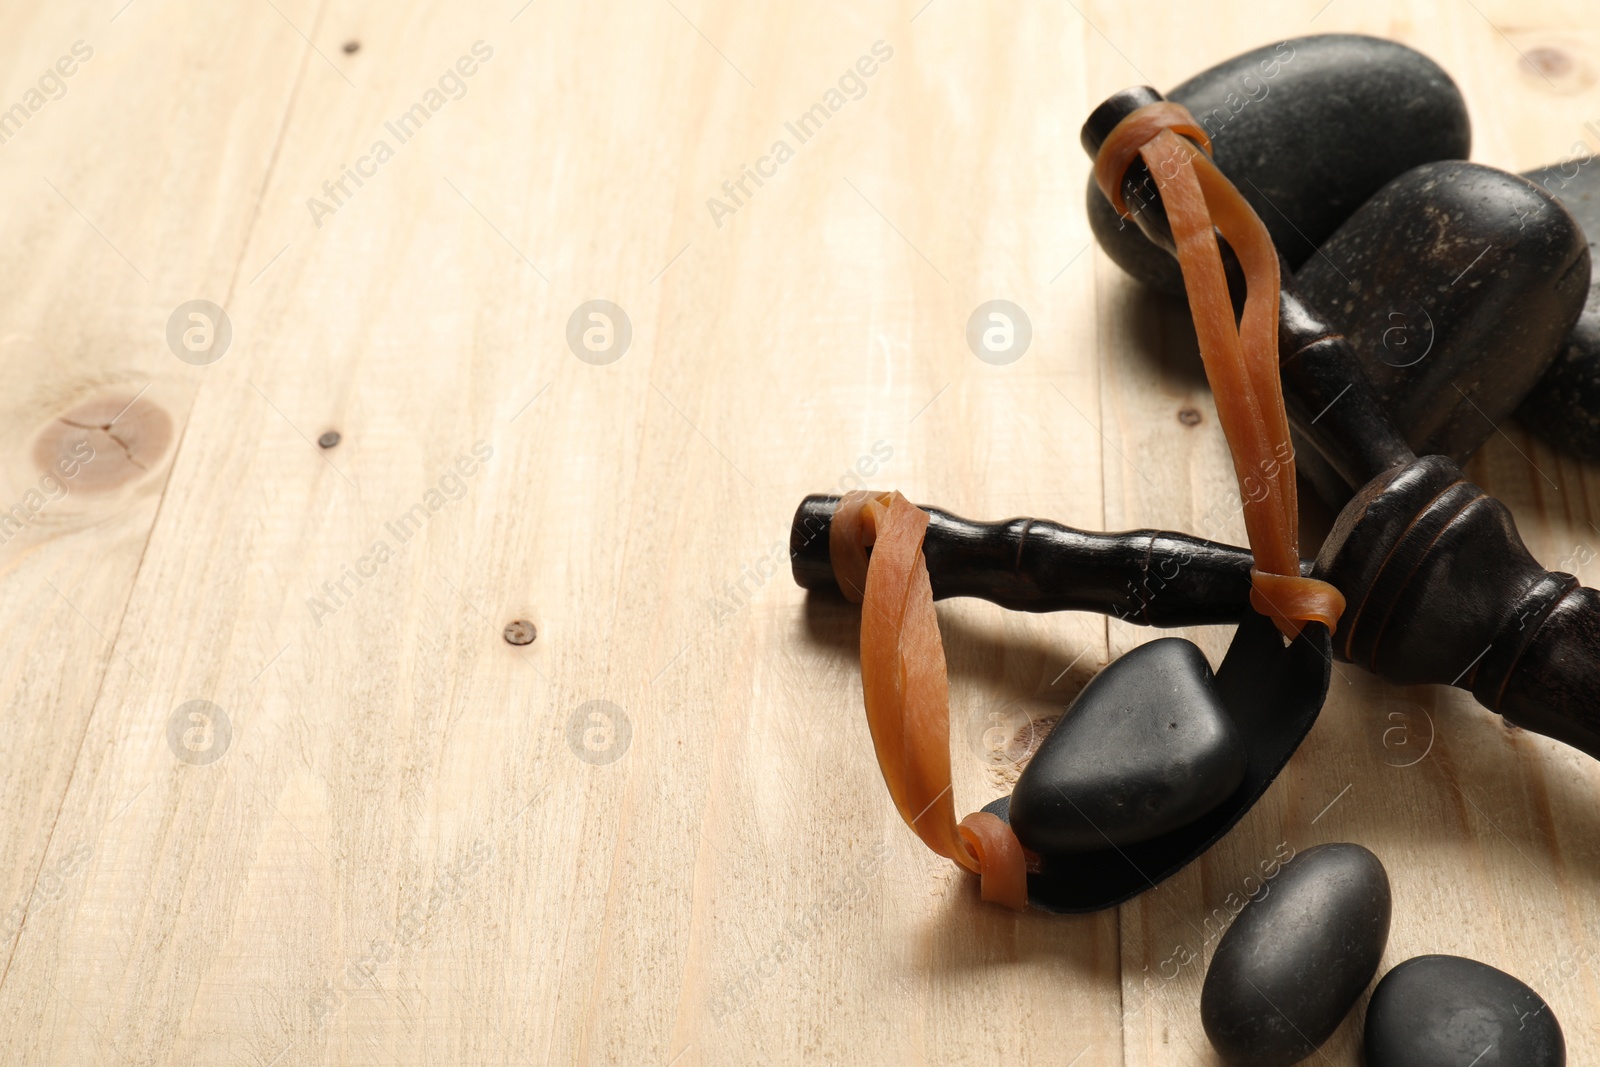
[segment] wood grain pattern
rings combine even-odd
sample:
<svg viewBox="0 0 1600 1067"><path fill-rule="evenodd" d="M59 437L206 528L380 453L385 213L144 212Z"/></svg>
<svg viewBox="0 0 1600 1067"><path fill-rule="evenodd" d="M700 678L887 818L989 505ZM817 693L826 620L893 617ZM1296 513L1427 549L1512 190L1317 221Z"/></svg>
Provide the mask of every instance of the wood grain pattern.
<svg viewBox="0 0 1600 1067"><path fill-rule="evenodd" d="M866 480L980 519L1032 513L1090 529L1162 526L1241 541L1225 451L1182 314L1140 292L1089 245L1077 127L1090 105L1126 83L1170 84L1245 47L1312 31L1353 30L1393 36L1433 54L1460 82L1475 116L1476 159L1518 170L1562 157L1593 118L1600 29L1577 2L1236 5L1151 17L1112 5L831 4L767 11L724 2L382 5L369 0L135 1L0 12L0 103L18 100L80 38L95 53L0 151L7 214L3 492L13 502L41 484L35 444L82 404L140 398L114 425L167 416L168 441L124 465L110 487L74 486L0 547L3 689L0 1058L11 1064L348 1064L895 1062L1211 1063L1196 1008L1219 910L1279 848L1357 839L1388 862L1398 909L1387 962L1431 951L1469 954L1524 976L1553 1003L1578 1064L1600 1052L1597 768L1551 742L1507 731L1462 693L1396 690L1342 665L1321 724L1261 806L1204 861L1123 909L1085 918L1013 917L980 905L970 879L919 852L884 796L859 708L853 608L807 599L788 579L781 546L799 498ZM957 805L975 810L1015 777L993 745L1058 711L1097 668L1147 634L1085 615L1036 617L955 601L939 607L952 668ZM1594 471L1504 427L1468 473L1510 503L1534 553L1595 583ZM221 360L197 368L167 350L168 315L194 298L226 306L234 338ZM1014 300L1032 319L1032 346L1009 366L975 360L963 337L974 308ZM569 317L596 298L625 308L633 337L619 360L597 366L567 348ZM875 59L804 142L788 130L865 58ZM1325 1050L1333 1063L1358 1063L1359 1013ZM514 618L536 623L538 640L518 649L500 636ZM210 727L175 714L193 699L221 708ZM1215 660L1228 633L1193 633Z"/></svg>

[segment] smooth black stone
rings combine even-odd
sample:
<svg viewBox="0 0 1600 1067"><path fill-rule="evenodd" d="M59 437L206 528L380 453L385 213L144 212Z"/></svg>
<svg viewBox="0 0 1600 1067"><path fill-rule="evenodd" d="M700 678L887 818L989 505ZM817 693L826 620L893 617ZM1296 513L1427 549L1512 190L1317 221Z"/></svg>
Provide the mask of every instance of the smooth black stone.
<svg viewBox="0 0 1600 1067"><path fill-rule="evenodd" d="M1298 267L1359 206L1393 178L1424 162L1468 156L1471 142L1470 124L1461 94L1449 76L1428 57L1393 41L1359 35L1328 34L1298 38L1252 50L1212 67L1172 89L1165 97L1188 107L1212 138L1214 159L1258 213L1291 267ZM1148 241L1135 225L1120 220L1090 178L1087 208L1092 231L1111 259L1134 277L1176 296L1184 292L1177 261Z"/></svg>
<svg viewBox="0 0 1600 1067"><path fill-rule="evenodd" d="M1592 264L1600 252L1600 162L1592 159L1579 166L1576 161L1552 166L1525 175L1555 196L1586 233L1591 259L1591 282L1585 307L1557 357L1517 411L1520 421L1536 434L1586 460L1600 463L1600 272Z"/></svg>
<svg viewBox="0 0 1600 1067"><path fill-rule="evenodd" d="M1588 248L1576 221L1549 194L1523 177L1478 164L1452 160L1422 165L1392 181L1348 219L1295 276L1305 298L1348 336L1391 420L1419 455L1439 454L1463 463L1517 406L1549 368L1581 310L1589 287Z"/></svg>
<svg viewBox="0 0 1600 1067"><path fill-rule="evenodd" d="M1048 912L1078 914L1100 911L1135 897L1177 873L1222 839L1251 809L1272 784L1317 720L1328 690L1332 665L1331 638L1325 626L1311 625L1287 646L1270 619L1251 611L1240 622L1213 682L1248 754L1244 781L1225 801L1197 819L1159 837L1136 844L1054 856L1043 854L1029 867L1029 905ZM1007 796L983 808L1009 822L1011 797Z"/></svg>
<svg viewBox="0 0 1600 1067"><path fill-rule="evenodd" d="M1009 817L1021 843L1046 856L1083 852L1146 841L1190 823L1226 800L1244 780L1248 754L1213 682L1213 673L1200 649L1181 638L1160 638L1136 647L1103 669L1083 690L1020 775L1010 802Z"/></svg>
<svg viewBox="0 0 1600 1067"><path fill-rule="evenodd" d="M1297 855L1245 906L1219 942L1202 986L1201 1017L1208 1038L1227 1063L1236 1067L1286 1067L1312 1054L1337 1028L1377 970L1387 939L1391 914L1390 886L1385 870L1375 855L1357 844L1337 843L1314 846Z"/></svg>
<svg viewBox="0 0 1600 1067"><path fill-rule="evenodd" d="M1368 1007L1364 1037L1368 1067L1564 1067L1567 1058L1562 1030L1552 1011L1537 993L1515 977L1474 960L1448 955L1427 955L1408 960L1389 971L1376 987Z"/></svg>

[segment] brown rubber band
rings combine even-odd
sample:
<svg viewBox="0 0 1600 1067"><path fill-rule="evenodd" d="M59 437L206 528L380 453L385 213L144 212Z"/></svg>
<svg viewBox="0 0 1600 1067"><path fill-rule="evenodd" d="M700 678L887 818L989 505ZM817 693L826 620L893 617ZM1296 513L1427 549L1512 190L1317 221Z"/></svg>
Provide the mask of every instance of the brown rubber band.
<svg viewBox="0 0 1600 1067"><path fill-rule="evenodd" d="M832 518L830 545L836 575L848 597L858 559L864 566L860 644L862 680L867 717L880 770L900 816L931 850L980 875L981 898L1020 910L1027 905L1026 855L1008 824L990 813L976 812L957 823L953 798L949 735L948 675L922 543L930 517L899 494L854 492L843 497ZM874 546L869 561L863 549Z"/></svg>
<svg viewBox="0 0 1600 1067"><path fill-rule="evenodd" d="M1168 101L1161 101L1142 107L1126 117L1103 143L1095 159L1094 174L1098 186L1116 211L1124 220L1133 217L1126 205L1121 188L1122 178L1147 143L1165 128L1196 140L1209 157L1212 145L1207 134L1184 106Z"/></svg>
<svg viewBox="0 0 1600 1067"><path fill-rule="evenodd" d="M865 549L872 544L870 531L864 529L861 519L862 508L870 499L888 503L888 494L857 490L845 493L836 508L830 524L829 537L830 558L836 582L845 598L852 603L862 604L868 571L868 557Z"/></svg>
<svg viewBox="0 0 1600 1067"><path fill-rule="evenodd" d="M1144 160L1155 180L1172 231L1202 357L1239 483L1249 544L1254 557L1251 603L1255 610L1272 618L1282 634L1294 638L1306 622L1317 621L1335 630L1345 598L1331 584L1300 576L1297 494L1293 453L1278 371L1277 333L1280 289L1279 261L1275 246L1256 213L1205 153L1178 134L1194 135L1208 151L1210 143L1185 107L1166 101L1143 106L1122 120L1104 140L1095 162L1095 179L1104 196L1127 217L1119 187L1135 156ZM1246 278L1245 310L1237 324L1217 242L1218 231L1234 250Z"/></svg>

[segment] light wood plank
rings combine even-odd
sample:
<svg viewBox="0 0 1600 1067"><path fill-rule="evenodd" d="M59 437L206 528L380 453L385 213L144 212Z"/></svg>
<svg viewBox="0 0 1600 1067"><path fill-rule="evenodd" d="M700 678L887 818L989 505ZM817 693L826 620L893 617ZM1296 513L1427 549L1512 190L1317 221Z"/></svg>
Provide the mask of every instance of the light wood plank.
<svg viewBox="0 0 1600 1067"><path fill-rule="evenodd" d="M0 127L0 184L10 208L2 221L7 299L0 313L0 347L8 370L0 433L0 506L7 514L0 536L0 610L11 623L0 637L0 684L7 727L0 739L0 852L0 990L11 1018L51 1016L80 1029L68 1005L44 988L13 980L11 963L70 914L65 894L107 845L107 824L60 823L61 804L89 742L92 719L111 665L136 677L151 667L123 630L124 615L195 391L208 369L178 360L164 339L169 316L179 304L199 297L226 303L236 284L246 237L297 77L301 51L277 30L292 34L269 8L256 18L154 1L132 10L80 3L14 7L0 15L6 120ZM288 4L290 17L309 18L310 4Z"/></svg>
<svg viewBox="0 0 1600 1067"><path fill-rule="evenodd" d="M36 483L35 435L73 402L142 385L173 426L156 464L113 491L71 493L3 551L11 617L37 620L7 635L6 891L26 913L0 984L5 1061L52 1063L1032 1062L1213 1063L1198 1024L1199 983L1231 895L1286 848L1357 839L1385 858L1396 890L1389 964L1425 951L1461 952L1512 970L1551 998L1578 1063L1595 1048L1593 766L1550 742L1506 730L1462 694L1394 689L1342 664L1320 725L1260 807L1193 868L1122 909L1081 918L1003 915L979 903L971 880L919 848L887 803L860 711L854 608L802 596L781 561L791 512L803 494L869 482L982 519L1032 513L1096 529L1156 525L1242 542L1226 457L1183 312L1139 292L1089 244L1077 128L1089 106L1127 83L1169 84L1246 46L1319 29L1385 33L1428 51L1458 78L1474 111L1481 160L1520 170L1562 155L1589 116L1581 71L1600 69L1592 18L1575 4L1318 3L1172 13L1161 26L1109 4L1023 4L999 14L955 1L757 11L714 0L657 5L308 2L217 8L142 0L127 9L0 14L15 70L25 73L83 35L98 49L67 92L0 150L0 178L15 194L8 356L27 372L3 431L11 496ZM1033 617L951 602L939 608L951 664L957 804L972 810L1015 780L991 745L1058 711L1107 659L1153 634L1088 616ZM1470 471L1511 504L1535 553L1600 581L1590 470L1506 427ZM234 349L205 369L175 361L160 332L178 301L222 292L234 325ZM990 366L966 348L968 316L997 297L1027 310L1034 340L1017 363ZM578 360L565 341L573 309L601 297L627 309L632 345L609 366ZM226 750L206 764L168 724L197 698L227 714ZM882 40L888 55L805 143L788 128ZM1519 52L1545 46L1575 60L1555 86L1518 70ZM726 191L781 138L794 155L734 200ZM1359 1012L1325 1050L1333 1063L1358 1063ZM403 138L389 127L436 89L438 106ZM536 623L537 641L515 649L500 634L513 618ZM1227 632L1191 633L1217 662ZM627 717L590 721L599 700Z"/></svg>
<svg viewBox="0 0 1600 1067"><path fill-rule="evenodd" d="M1088 233L1066 187L1081 174L1069 140L1052 150L1059 183L1014 180L1036 163L1037 85L1082 98L1054 55L1004 64L1030 37L1060 34L1061 16L1042 7L972 52L973 23L964 11L794 14L779 28L725 5L625 16L583 6L486 14L474 24L443 5L395 22L357 4L332 7L320 48L359 32L358 93L328 93L292 118L247 262L292 245L233 312L245 346L206 380L130 608L128 646L149 668L111 674L62 821L101 826L113 798L146 791L15 962L13 989L62 988L92 1030L39 997L19 1039L53 1057L360 1063L791 1059L799 1055L962 1061L1026 1055L1035 1025L1094 1065L1118 1062L1115 919L996 916L954 869L925 859L886 805L860 716L849 612L806 602L780 573L719 626L710 600L780 546L800 495L837 487L862 456L880 457L876 481L985 516L1031 508L1098 525L1098 478L1038 492L1038 456L1097 455L1097 438L1070 413L1094 406L1088 273L1052 281ZM1051 705L1079 652L1102 656L1100 620L1017 618L967 604L947 612L961 700ZM480 37L496 50L466 90L316 229L303 202ZM895 52L847 107L719 230L703 202L881 39ZM329 616L307 607L478 439L495 450L464 490ZM999 293L1030 308L1038 339L1022 363L991 368L965 350L971 308ZM599 294L629 308L633 346L616 365L588 366L563 347L572 307ZM176 703L199 696L228 711L232 747L209 767L177 765L160 728ZM618 763L592 766L567 750L568 716L596 698L626 709L632 745ZM975 808L1005 786L963 739L957 763L963 803ZM404 921L461 863L471 869L416 935ZM502 624L529 616L541 637L520 654L500 641ZM599 37L615 50L579 58L558 43ZM321 456L304 439L333 426L344 442ZM991 94L1006 106L974 112L963 101ZM261 675L256 648L284 651Z"/></svg>

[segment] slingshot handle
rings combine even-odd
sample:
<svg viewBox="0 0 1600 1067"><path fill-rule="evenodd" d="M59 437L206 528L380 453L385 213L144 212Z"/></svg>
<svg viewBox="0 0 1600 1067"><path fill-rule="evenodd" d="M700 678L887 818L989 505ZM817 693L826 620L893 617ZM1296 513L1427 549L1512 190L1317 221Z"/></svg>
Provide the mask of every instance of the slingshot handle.
<svg viewBox="0 0 1600 1067"><path fill-rule="evenodd" d="M992 523L974 522L934 507L924 507L931 519L923 544L934 598L975 597L1014 610L1033 612L1090 611L1158 627L1235 623L1249 613L1252 557L1247 550L1186 535L1151 530L1111 533L1088 532L1041 519L1018 518ZM796 583L809 590L838 592L829 550L829 531L838 496L808 495L794 515L790 538L791 564Z"/></svg>
<svg viewBox="0 0 1600 1067"><path fill-rule="evenodd" d="M1336 585L1347 597L1347 608L1334 639L1335 654L1400 684L1437 683L1459 686L1514 725L1553 737L1600 759L1600 593L1583 586L1572 575L1544 570L1528 552L1505 505L1465 478L1450 459L1430 455L1392 472L1362 489L1339 516L1317 560L1316 575Z"/></svg>
<svg viewBox="0 0 1600 1067"><path fill-rule="evenodd" d="M1505 506L1465 479L1457 465L1442 456L1416 457L1385 413L1349 342L1301 298L1286 267L1282 271L1279 338L1281 375L1290 422L1352 488L1363 487L1342 511L1318 558L1315 575L1340 589L1348 603L1334 639L1335 654L1401 684L1436 683L1460 686L1512 724L1551 736L1600 759L1600 594L1566 573L1545 571L1528 553ZM1153 243L1174 254L1170 229L1148 168L1137 160L1122 178L1122 192L1138 226ZM1112 95L1089 116L1080 139L1092 159L1117 123L1140 107L1163 98L1153 89L1143 86ZM1232 250L1218 240L1237 304L1239 272Z"/></svg>
<svg viewBox="0 0 1600 1067"><path fill-rule="evenodd" d="M1294 430L1315 448L1350 489L1361 487L1379 474L1414 460L1414 453L1384 411L1360 361L1347 339L1303 299L1295 285L1292 271L1280 260L1279 360L1287 413ZM1122 179L1122 193L1137 226L1155 244L1176 258L1175 245L1155 181L1143 161L1135 160ZM1098 106L1082 128L1081 143L1093 160L1103 142L1120 121L1139 108L1164 98L1148 86L1122 90ZM1230 246L1219 236L1219 247L1237 310L1244 291L1242 271ZM1336 507L1344 501L1328 500Z"/></svg>
<svg viewBox="0 0 1600 1067"><path fill-rule="evenodd" d="M1463 688L1509 723L1563 741L1600 760L1600 594L1566 573L1545 571L1528 553L1505 506L1465 479L1457 465L1442 456L1424 457L1371 482L1343 510L1315 563L1303 562L1301 571L1334 583L1348 600L1333 646L1334 654L1399 684L1446 684ZM991 523L975 522L926 506L931 519L923 545L935 598L974 597L1026 612L1091 611L1157 627L1235 623L1249 615L1251 555L1244 549L1181 534L1149 530L1107 534L1083 531L1045 520L1021 518ZM838 496L812 495L801 501L790 534L791 564L796 583L809 590L838 592L829 552L829 531Z"/></svg>

